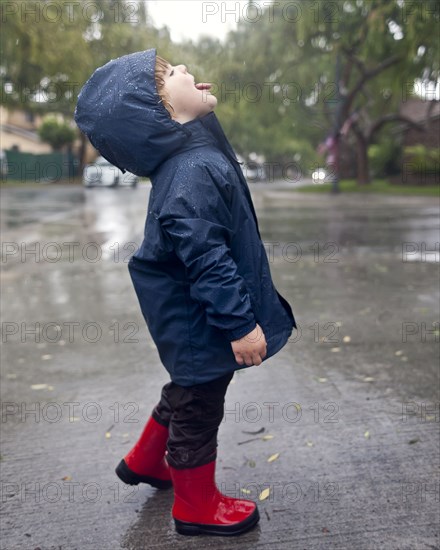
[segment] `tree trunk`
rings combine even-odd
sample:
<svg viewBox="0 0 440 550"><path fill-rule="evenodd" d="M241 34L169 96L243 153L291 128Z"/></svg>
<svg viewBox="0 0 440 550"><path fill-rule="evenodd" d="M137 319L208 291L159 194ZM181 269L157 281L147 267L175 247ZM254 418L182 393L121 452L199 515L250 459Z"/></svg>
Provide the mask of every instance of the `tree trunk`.
<svg viewBox="0 0 440 550"><path fill-rule="evenodd" d="M366 138L358 127L354 128L354 132L356 136L357 144L356 148L357 154L357 181L358 185L365 185L370 183L369 165L368 152L368 142Z"/></svg>

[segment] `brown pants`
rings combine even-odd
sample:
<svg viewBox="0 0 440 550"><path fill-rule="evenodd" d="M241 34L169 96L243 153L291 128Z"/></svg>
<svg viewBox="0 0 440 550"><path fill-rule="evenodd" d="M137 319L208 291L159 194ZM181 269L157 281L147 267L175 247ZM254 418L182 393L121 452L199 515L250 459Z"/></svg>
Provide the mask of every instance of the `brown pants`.
<svg viewBox="0 0 440 550"><path fill-rule="evenodd" d="M234 372L230 372L224 376L205 383L187 387L180 386L172 382L165 385L162 390L160 402L155 407L152 414L156 421L169 428L169 436L167 444L167 461L170 466L177 469L192 468L206 464L217 458L217 437L219 426L223 418L225 395Z"/></svg>

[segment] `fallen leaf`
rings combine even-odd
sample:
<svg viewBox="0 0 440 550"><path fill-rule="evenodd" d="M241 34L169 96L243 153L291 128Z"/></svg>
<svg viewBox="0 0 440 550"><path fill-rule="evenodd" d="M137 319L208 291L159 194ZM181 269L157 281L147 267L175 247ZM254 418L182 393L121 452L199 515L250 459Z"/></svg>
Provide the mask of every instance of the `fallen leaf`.
<svg viewBox="0 0 440 550"><path fill-rule="evenodd" d="M402 355L403 353L403 351L401 350L397 350L396 352L395 350L395 355L398 356Z"/></svg>
<svg viewBox="0 0 440 550"><path fill-rule="evenodd" d="M343 338L343 342L346 343L347 343L351 341L351 337L347 335L348 336L344 336Z"/></svg>
<svg viewBox="0 0 440 550"><path fill-rule="evenodd" d="M61 479L67 481L72 479L71 476L65 476Z"/></svg>
<svg viewBox="0 0 440 550"><path fill-rule="evenodd" d="M310 447L313 446L313 442L309 441L306 441L306 445Z"/></svg>
<svg viewBox="0 0 440 550"><path fill-rule="evenodd" d="M406 356L403 356L402 355L401 360L405 362L409 360L408 359Z"/></svg>
<svg viewBox="0 0 440 550"><path fill-rule="evenodd" d="M259 496L259 500L262 501L268 498L268 497L270 493L270 488L266 488L261 492Z"/></svg>
<svg viewBox="0 0 440 550"><path fill-rule="evenodd" d="M17 375L13 373L9 373L5 376L9 379L16 379L17 377Z"/></svg>
<svg viewBox="0 0 440 550"><path fill-rule="evenodd" d="M371 382L375 380L375 378L371 377L366 377L365 376L364 381L369 382Z"/></svg>
<svg viewBox="0 0 440 550"><path fill-rule="evenodd" d="M42 361L43 360L47 360L52 358L52 355L50 354L45 354L41 356Z"/></svg>
<svg viewBox="0 0 440 550"><path fill-rule="evenodd" d="M275 436L271 435L267 434L269 435L262 436L261 439L265 441L268 440L272 439Z"/></svg>
<svg viewBox="0 0 440 550"><path fill-rule="evenodd" d="M369 438L370 436L370 434L368 430L366 432L365 430L364 436L365 438Z"/></svg>
<svg viewBox="0 0 440 550"><path fill-rule="evenodd" d="M46 384L33 384L32 386L31 384L31 389L36 390L46 389L48 385Z"/></svg>
<svg viewBox="0 0 440 550"><path fill-rule="evenodd" d="M267 459L267 462L272 462L276 460L280 455L280 453L276 453L272 455Z"/></svg>
<svg viewBox="0 0 440 550"><path fill-rule="evenodd" d="M265 431L265 428L263 427L256 431L248 431L242 430L242 434L243 433L254 435L261 433Z"/></svg>
<svg viewBox="0 0 440 550"><path fill-rule="evenodd" d="M327 380L327 378L323 377L319 377L318 376L317 381L321 383L325 383Z"/></svg>
<svg viewBox="0 0 440 550"><path fill-rule="evenodd" d="M419 439L417 438L413 439L412 439L408 441L409 444L413 444L419 442Z"/></svg>
<svg viewBox="0 0 440 550"><path fill-rule="evenodd" d="M110 437L111 439L111 434L110 432L106 432L105 434L105 438L109 439Z"/></svg>
<svg viewBox="0 0 440 550"><path fill-rule="evenodd" d="M242 490L241 488L242 493L246 494L250 494L251 492L250 490L242 488Z"/></svg>
<svg viewBox="0 0 440 550"><path fill-rule="evenodd" d="M333 349L332 347L330 351L333 352L340 352L340 348L338 347L334 347Z"/></svg>

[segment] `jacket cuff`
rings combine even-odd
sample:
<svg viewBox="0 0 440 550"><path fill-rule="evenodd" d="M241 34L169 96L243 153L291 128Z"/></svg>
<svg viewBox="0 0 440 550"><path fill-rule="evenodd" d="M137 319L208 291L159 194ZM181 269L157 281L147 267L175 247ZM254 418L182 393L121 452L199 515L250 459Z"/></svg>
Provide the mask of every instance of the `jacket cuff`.
<svg viewBox="0 0 440 550"><path fill-rule="evenodd" d="M223 331L227 339L231 342L239 339L246 335L254 329L256 328L256 323L254 319L246 324L236 329L232 330L225 330Z"/></svg>

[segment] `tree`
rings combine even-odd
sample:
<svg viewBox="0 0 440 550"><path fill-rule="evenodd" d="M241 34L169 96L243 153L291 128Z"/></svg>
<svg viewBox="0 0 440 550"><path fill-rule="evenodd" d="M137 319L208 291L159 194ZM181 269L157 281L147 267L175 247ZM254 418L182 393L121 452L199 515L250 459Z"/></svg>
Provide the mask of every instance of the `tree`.
<svg viewBox="0 0 440 550"><path fill-rule="evenodd" d="M358 184L369 183L368 146L375 141L380 130L388 124L405 122L422 130L423 128L402 116L398 112L400 103L414 94L414 83L416 79L436 84L440 78L438 29L439 19L439 5L436 1L412 2L405 0L364 0L337 2L322 0L315 4L316 10L307 10L299 26L300 37L309 56L314 56L318 50L326 61L327 69L322 70L319 80L322 84L320 90L331 89L335 107L331 114L331 106L324 101L324 113L337 134L348 120L352 120L351 129L356 139L357 153ZM342 66L338 80L331 77L338 57Z"/></svg>
<svg viewBox="0 0 440 550"><path fill-rule="evenodd" d="M59 122L55 117L51 117L44 120L38 131L40 137L44 142L49 143L54 150L57 151L61 150L64 146L72 144L76 137L76 133L69 125L64 122Z"/></svg>
<svg viewBox="0 0 440 550"><path fill-rule="evenodd" d="M37 112L59 112L66 116L72 116L80 88L95 68L118 56L155 46L161 55L173 62L185 62L199 81L208 80L216 84L214 91L219 98L218 114L234 147L245 157L254 152L265 156L267 161L284 165L297 161L304 172L309 172L318 161L316 146L330 133L337 134L343 128L350 128L343 140L352 141L357 151L358 182L369 182L368 146L384 139L385 128L405 121L398 114L399 104L413 93L415 79L433 83L439 80L438 0L307 0L294 2L279 0L271 4L250 2L235 31L231 32L224 43L206 36L195 43L171 44L168 29L155 29L148 18L147 3L138 0L104 0L73 2L66 0L55 2L27 0L12 2L1 0L2 23L1 103ZM23 15L25 5L34 6L41 16ZM82 136L82 152L85 148L86 138Z"/></svg>
<svg viewBox="0 0 440 550"><path fill-rule="evenodd" d="M0 83L1 87L0 103L10 108L17 108L40 114L53 112L60 113L66 117L72 117L80 89L95 69L112 59L125 54L149 48L153 44L167 53L170 46L169 33L156 29L149 23L145 0L103 0L72 2L68 0L49 2L42 0L24 0L17 2L0 1L2 22ZM81 133L80 162L82 166L87 138Z"/></svg>
<svg viewBox="0 0 440 550"><path fill-rule="evenodd" d="M230 33L224 45L204 40L202 49L195 45L192 54L197 60L197 65L216 80L221 103L217 109L235 146L247 153L252 151L263 152L269 160L286 162L299 156L303 171L308 171L318 159L314 152L319 142L330 134L338 135L342 128L348 128L347 140L353 140L357 151L358 182L369 182L368 146L380 139L385 126L403 123L413 124L398 114L400 103L412 95L416 79L437 84L439 77L439 42L438 38L439 6L437 0L418 2L402 0L319 0L296 2L276 1L262 11L250 5L235 31Z"/></svg>

